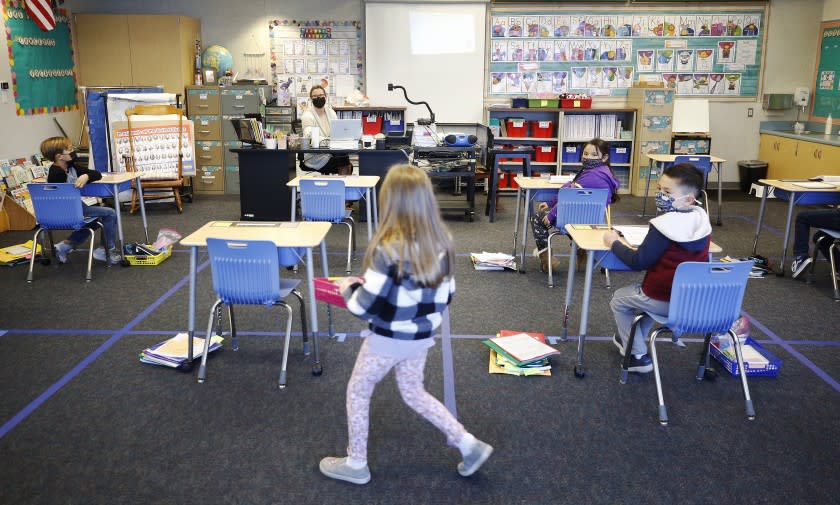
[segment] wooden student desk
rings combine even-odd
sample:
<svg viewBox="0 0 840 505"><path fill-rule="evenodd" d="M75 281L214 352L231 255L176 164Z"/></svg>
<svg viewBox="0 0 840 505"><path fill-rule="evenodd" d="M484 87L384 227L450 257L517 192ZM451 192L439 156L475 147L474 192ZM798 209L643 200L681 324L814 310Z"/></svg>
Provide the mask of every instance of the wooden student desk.
<svg viewBox="0 0 840 505"><path fill-rule="evenodd" d="M761 200L752 253L756 254L758 240L762 225L769 188L773 188L773 192L776 198L788 200L788 208L781 257L777 276L784 276L786 257L794 206L801 205L840 204L840 185L836 185L833 189L822 189L806 188L796 185L796 182L805 182L805 179L796 181L790 180L761 179L757 182L770 186L763 191Z"/></svg>
<svg viewBox="0 0 840 505"><path fill-rule="evenodd" d="M646 206L652 174L656 171L660 172L664 170L665 166L674 162L677 156L693 156L689 155L661 154L645 153L649 160L649 166L643 198L643 207L641 217L645 217ZM717 216L716 225L722 225L721 215L722 209L722 165L726 160L714 156L710 156L710 160L713 168L717 171L718 180L717 185Z"/></svg>
<svg viewBox="0 0 840 505"><path fill-rule="evenodd" d="M211 221L181 240L181 244L190 248L189 294L188 309L188 356L193 356L193 339L195 332L195 302L197 259L198 247L206 247L206 238L216 238L232 240L270 240L278 247L306 247L307 282L310 323L314 352L313 363L313 374L319 376L322 372L319 350L317 311L315 297L312 247L320 246L323 276L328 277L327 255L324 239L332 224L325 222L263 222ZM191 360L186 368L191 369Z"/></svg>
<svg viewBox="0 0 840 505"><path fill-rule="evenodd" d="M376 186L380 179L380 176L368 176L350 175L342 176L338 175L334 176L325 176L315 172L296 177L286 184L292 189L291 198L291 221L296 221L296 208L297 192L302 178L320 180L341 179L344 183L346 189L363 189L365 193L364 199L366 203L367 223L367 231L368 241L371 241L373 228L378 225L378 213L376 203Z"/></svg>
<svg viewBox="0 0 840 505"><path fill-rule="evenodd" d="M138 192L140 203L140 207L145 236L145 244L150 244L145 209L141 178L143 174L140 172L123 172L121 173L103 173L100 180L91 182L85 185L80 191L83 196L112 197L114 201L114 207L116 214L118 238L120 243L118 247L121 255L124 254L123 248L124 242L124 238L122 226L119 195L120 191L120 185L126 184L126 189L131 188L129 182L133 180L137 181Z"/></svg>
<svg viewBox="0 0 840 505"><path fill-rule="evenodd" d="M572 240L572 249L569 262L567 284L563 317L563 327L561 339L565 341L568 335L568 323L571 300L575 277L576 263L576 255L578 247L587 251L587 261L585 269L585 281L581 309L577 358L574 373L576 377L583 378L585 374L583 360L584 349L588 324L589 302L591 293L592 273L597 266L594 261L594 252L599 251L606 251L610 249L603 243L603 234L609 228L605 225L582 225L566 224L565 229ZM711 241L709 248L709 255L710 261L713 253L720 253L723 248Z"/></svg>
<svg viewBox="0 0 840 505"><path fill-rule="evenodd" d="M513 238L513 256L516 256L517 242L517 238L519 227L519 216L521 204L521 197L523 190L525 193L525 209L523 210L522 229L522 246L518 268L520 273L525 273L524 260L527 243L527 238L529 225L529 221L532 215L532 200L538 191L556 191L560 189L566 181L555 183L550 182L550 178L540 177L527 177L523 175L516 175L513 180L518 184L517 195L515 222Z"/></svg>

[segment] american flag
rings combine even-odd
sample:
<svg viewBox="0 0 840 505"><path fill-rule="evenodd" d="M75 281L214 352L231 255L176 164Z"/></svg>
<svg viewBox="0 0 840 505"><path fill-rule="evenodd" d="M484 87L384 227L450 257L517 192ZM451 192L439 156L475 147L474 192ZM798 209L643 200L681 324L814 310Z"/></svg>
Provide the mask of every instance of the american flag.
<svg viewBox="0 0 840 505"><path fill-rule="evenodd" d="M29 16L38 26L41 30L46 32L53 30L56 26L56 20L51 0L26 0L26 10Z"/></svg>

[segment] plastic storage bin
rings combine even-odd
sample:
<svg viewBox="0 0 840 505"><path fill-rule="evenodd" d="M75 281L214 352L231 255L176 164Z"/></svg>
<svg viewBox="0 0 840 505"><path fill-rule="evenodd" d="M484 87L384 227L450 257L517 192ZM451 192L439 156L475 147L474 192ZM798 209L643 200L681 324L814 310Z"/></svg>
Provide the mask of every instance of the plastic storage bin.
<svg viewBox="0 0 840 505"><path fill-rule="evenodd" d="M139 266L154 266L158 265L171 255L172 251L172 246L170 245L163 251L156 255L125 255L124 257L130 265Z"/></svg>
<svg viewBox="0 0 840 505"><path fill-rule="evenodd" d="M512 108L527 108L528 106L528 99L526 98L513 98L511 104Z"/></svg>
<svg viewBox="0 0 840 505"><path fill-rule="evenodd" d="M539 146L535 148L535 162L556 162L557 156L556 146Z"/></svg>
<svg viewBox="0 0 840 505"><path fill-rule="evenodd" d="M541 99L528 99L528 108L557 108L559 105L559 99Z"/></svg>
<svg viewBox="0 0 840 505"><path fill-rule="evenodd" d="M566 163L576 163L580 161L581 147L580 145L564 145L562 151L562 161Z"/></svg>
<svg viewBox="0 0 840 505"><path fill-rule="evenodd" d="M362 120L362 126L363 134L368 135L375 135L382 132L382 125L383 119L381 115L373 114L363 115Z"/></svg>
<svg viewBox="0 0 840 505"><path fill-rule="evenodd" d="M768 363L759 367L753 366L751 367L749 362L745 361L746 376L778 376L782 361L775 356L750 337L747 337L743 343L749 345L768 360ZM722 351L719 346L719 341L713 335L710 347L710 353L716 360L720 362L729 373L734 376L739 376L737 362Z"/></svg>
<svg viewBox="0 0 840 505"><path fill-rule="evenodd" d="M506 120L507 137L528 137L528 122L523 119L519 118L510 118Z"/></svg>
<svg viewBox="0 0 840 505"><path fill-rule="evenodd" d="M538 138L550 138L554 137L554 125L553 121L531 121L531 136Z"/></svg>
<svg viewBox="0 0 840 505"><path fill-rule="evenodd" d="M561 108L582 108L586 109L591 108L592 100L590 97L585 99L564 99L560 100Z"/></svg>
<svg viewBox="0 0 840 505"><path fill-rule="evenodd" d="M610 145L610 163L629 163L630 159L630 147L623 145Z"/></svg>

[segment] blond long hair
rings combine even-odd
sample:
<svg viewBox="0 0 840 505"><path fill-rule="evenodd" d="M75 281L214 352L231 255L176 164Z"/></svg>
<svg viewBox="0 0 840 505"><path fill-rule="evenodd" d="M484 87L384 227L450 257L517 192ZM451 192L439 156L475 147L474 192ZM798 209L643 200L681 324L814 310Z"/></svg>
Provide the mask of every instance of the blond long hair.
<svg viewBox="0 0 840 505"><path fill-rule="evenodd" d="M411 165L404 164L392 167L388 172L381 189L379 207L381 221L379 228L368 246L364 263L365 270L370 266L375 252L379 248L396 263L399 276L404 275L407 262L412 277L421 284L428 287L437 287L445 277L451 274L454 256L454 248L450 232L442 220L429 177L420 169Z"/></svg>

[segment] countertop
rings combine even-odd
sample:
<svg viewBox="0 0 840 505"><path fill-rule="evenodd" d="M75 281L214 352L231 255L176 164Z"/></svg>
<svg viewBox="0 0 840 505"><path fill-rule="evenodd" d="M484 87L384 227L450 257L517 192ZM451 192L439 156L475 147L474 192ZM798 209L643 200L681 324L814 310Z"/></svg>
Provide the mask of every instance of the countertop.
<svg viewBox="0 0 840 505"><path fill-rule="evenodd" d="M805 123L805 132L800 134L794 133L792 122L787 121L785 122L761 122L759 133L779 136L802 141L817 143L840 147L840 136L836 133L829 135L824 134L824 123ZM838 127L833 127L834 132Z"/></svg>

